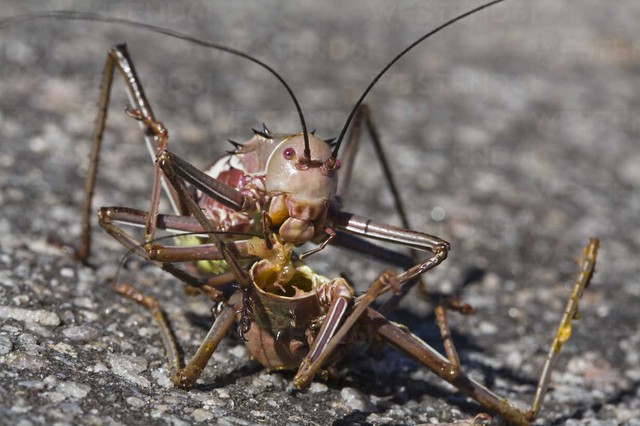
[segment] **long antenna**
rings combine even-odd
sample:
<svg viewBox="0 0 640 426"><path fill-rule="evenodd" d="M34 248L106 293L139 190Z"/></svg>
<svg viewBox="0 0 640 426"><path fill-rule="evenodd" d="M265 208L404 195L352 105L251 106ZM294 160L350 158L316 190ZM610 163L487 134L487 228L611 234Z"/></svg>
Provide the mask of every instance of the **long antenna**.
<svg viewBox="0 0 640 426"><path fill-rule="evenodd" d="M428 38L454 23L482 10L506 0L494 0L462 14L448 21L420 37L396 56L379 72L363 92L350 113L343 127L332 152L331 157L335 161L341 144L355 114L367 95L378 81L399 59L423 41Z"/></svg>
<svg viewBox="0 0 640 426"><path fill-rule="evenodd" d="M31 13L5 18L0 18L0 30L15 24L35 20L46 19L75 20L97 22L121 25L149 31L186 41L197 45L225 52L248 60L260 66L265 69L275 77L284 87L288 93L294 104L298 114L303 133L305 149L304 152L304 159L310 161L311 155L310 153L308 133L306 123L300 105L291 88L281 76L270 66L258 59L246 53L223 45L200 39L190 35L169 29L141 22L120 18L110 17L95 13L62 10Z"/></svg>

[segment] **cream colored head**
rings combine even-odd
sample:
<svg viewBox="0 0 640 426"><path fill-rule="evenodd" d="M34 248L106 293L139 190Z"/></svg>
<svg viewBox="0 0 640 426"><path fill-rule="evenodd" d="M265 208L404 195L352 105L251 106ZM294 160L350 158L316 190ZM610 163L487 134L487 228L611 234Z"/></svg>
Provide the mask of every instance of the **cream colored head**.
<svg viewBox="0 0 640 426"><path fill-rule="evenodd" d="M323 231L327 211L335 197L337 185L337 170L340 164L331 162L331 147L324 141L310 134L309 141L311 156L310 162L304 158L304 139L302 134L296 134L284 139L274 150L269 159L266 172L266 189L272 196L269 212L269 216L274 227L280 225L279 233L283 240L297 245L305 243Z"/></svg>

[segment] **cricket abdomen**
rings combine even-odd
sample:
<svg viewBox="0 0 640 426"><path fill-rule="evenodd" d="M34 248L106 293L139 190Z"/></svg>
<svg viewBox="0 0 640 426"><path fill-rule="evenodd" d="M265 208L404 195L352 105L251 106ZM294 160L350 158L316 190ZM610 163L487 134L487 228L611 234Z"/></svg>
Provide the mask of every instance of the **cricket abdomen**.
<svg viewBox="0 0 640 426"><path fill-rule="evenodd" d="M246 346L251 356L269 370L290 370L297 369L309 350L315 334L318 321L325 313L318 300L315 288L316 275L306 266L295 267L291 275L280 281L282 274L286 272L285 268L293 265L279 265L263 260L254 265L251 270L253 286L251 300L251 328L244 336L247 341Z"/></svg>

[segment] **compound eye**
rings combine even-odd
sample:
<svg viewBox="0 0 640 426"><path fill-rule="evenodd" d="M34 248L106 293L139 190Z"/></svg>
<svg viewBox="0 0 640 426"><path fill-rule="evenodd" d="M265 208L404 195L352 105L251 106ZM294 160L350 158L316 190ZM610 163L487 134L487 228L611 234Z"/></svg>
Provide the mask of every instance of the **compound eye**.
<svg viewBox="0 0 640 426"><path fill-rule="evenodd" d="M284 149L283 153L283 157L287 160L291 160L295 158L296 154L295 150L291 147L287 147L289 148Z"/></svg>

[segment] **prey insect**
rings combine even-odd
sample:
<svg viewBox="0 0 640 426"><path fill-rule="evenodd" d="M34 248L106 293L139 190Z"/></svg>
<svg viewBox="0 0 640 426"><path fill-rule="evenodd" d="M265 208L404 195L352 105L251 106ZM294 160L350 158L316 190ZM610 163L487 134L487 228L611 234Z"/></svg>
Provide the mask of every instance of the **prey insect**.
<svg viewBox="0 0 640 426"><path fill-rule="evenodd" d="M178 386L189 387L195 382L219 342L237 322L252 356L269 369L298 369L294 382L299 387L307 386L317 372L331 364L338 356L338 346L365 332L390 343L411 356L490 410L515 423L523 424L534 418L539 410L547 385L551 368L545 368L538 387L538 393L530 411L519 411L469 377L461 369L446 322L446 307L464 310L460 305L444 302L436 308L436 317L444 339L445 357L415 336L386 319L370 306L380 294L390 289L399 292L408 287L408 283L439 264L446 258L450 246L445 241L424 233L377 223L342 211L340 202L345 196L361 127L367 127L376 144L376 132L362 101L380 77L403 55L435 32L468 15L497 2L493 2L459 17L419 39L389 63L377 76L358 101L335 143L331 145L307 131L303 115L293 94L289 91L300 115L301 133L275 134L264 128L243 145L235 145L232 154L203 172L168 150L168 131L154 115L125 46L117 46L110 50L103 75L100 109L94 140L84 213L83 239L77 255L85 261L89 255L89 214L110 90L115 72L124 76L131 102L128 114L140 124L156 165L149 208L146 212L120 207L100 208L100 225L113 237L144 258L154 262L184 282L190 290L206 294L221 305L216 319L203 344L185 368L180 368L175 346L157 303L127 284L118 286L118 291L148 307L160 324L172 369L172 377ZM354 299L352 288L344 279L326 279L298 261L293 248L309 241L318 243L319 247L298 256L310 256L329 244L350 247L406 267L403 273L383 272L364 295ZM580 295L592 277L598 244L595 239L587 247L562 326L550 351L547 365L552 366L564 341ZM367 242L366 237L428 252L427 259L417 261ZM158 245L155 235L158 230L200 233L197 240L182 240L183 246ZM179 262L205 262L216 275L211 278L198 272L177 268ZM174 209L174 215L160 215L159 204L163 186ZM127 231L122 225L144 226L142 243ZM239 288L228 299L220 290L233 283ZM241 56L263 65L252 57L225 47L208 45ZM236 236L239 231L254 233L257 238L244 240ZM344 139L344 151L339 160L337 155ZM338 168L343 175L338 183Z"/></svg>

